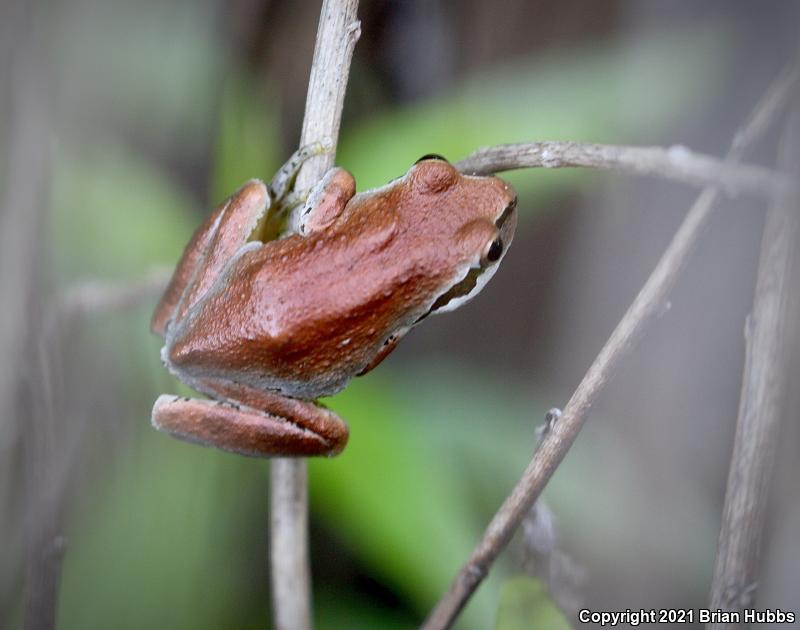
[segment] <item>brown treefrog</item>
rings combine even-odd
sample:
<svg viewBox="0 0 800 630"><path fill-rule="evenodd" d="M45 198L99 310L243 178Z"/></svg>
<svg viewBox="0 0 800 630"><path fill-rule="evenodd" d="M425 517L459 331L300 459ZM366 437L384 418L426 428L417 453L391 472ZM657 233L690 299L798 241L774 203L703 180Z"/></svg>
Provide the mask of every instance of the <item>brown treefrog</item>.
<svg viewBox="0 0 800 630"><path fill-rule="evenodd" d="M308 152L298 151L268 185L252 179L221 204L193 235L153 316L152 329L165 338L161 359L175 376L210 399L193 399L162 394L155 403L152 416L153 426L186 440L252 456L336 455L345 447L349 429L339 417L314 400L339 392L353 376L364 374L381 362L412 327L430 314L453 310L476 295L496 270L513 237L516 224L516 194L510 185L495 177L463 175L439 155L424 156L401 177L380 188L356 194L354 176L339 167L328 172L302 204L287 212L293 178ZM288 234L281 231L287 215L297 217Z"/></svg>

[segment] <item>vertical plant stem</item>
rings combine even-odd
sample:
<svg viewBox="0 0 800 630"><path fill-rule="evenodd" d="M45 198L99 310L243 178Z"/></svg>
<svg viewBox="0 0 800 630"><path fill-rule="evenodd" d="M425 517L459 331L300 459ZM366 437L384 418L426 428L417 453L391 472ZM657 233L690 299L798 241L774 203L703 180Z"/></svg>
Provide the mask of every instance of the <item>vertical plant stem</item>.
<svg viewBox="0 0 800 630"><path fill-rule="evenodd" d="M768 210L763 236L753 310L746 324L746 353L739 410L711 591L710 610L737 611L752 606L757 582L761 542L767 510L767 502L773 464L778 443L783 399L786 383L786 362L785 339L790 326L798 320L790 314L791 293L799 285L793 274L793 255L800 244L800 220L796 197L777 200ZM794 127L783 134L781 165L790 173L798 162L786 153L797 148L798 117L794 116ZM708 628L737 627L741 624L709 623Z"/></svg>
<svg viewBox="0 0 800 630"><path fill-rule="evenodd" d="M307 467L304 459L275 459L271 466L271 576L274 625L277 630L304 630L311 627L311 603L308 543L308 516ZM357 19L357 0L323 0L308 88L306 106L300 146L322 141L330 147L330 152L311 158L303 167L297 178L296 187L301 191L314 185L333 164L347 82L354 46L360 34L360 25Z"/></svg>
<svg viewBox="0 0 800 630"><path fill-rule="evenodd" d="M276 629L287 630L291 628L305 629L311 627L311 609L310 576L308 545L308 513L307 468L305 459L282 459L273 460L271 466L271 578L274 625Z"/></svg>
<svg viewBox="0 0 800 630"><path fill-rule="evenodd" d="M354 47L360 35L360 23L356 17L358 0L323 0L314 54L309 81L304 119L299 146L325 141L330 147L330 151L307 160L298 176L296 185L299 191L313 186L334 163L344 99Z"/></svg>

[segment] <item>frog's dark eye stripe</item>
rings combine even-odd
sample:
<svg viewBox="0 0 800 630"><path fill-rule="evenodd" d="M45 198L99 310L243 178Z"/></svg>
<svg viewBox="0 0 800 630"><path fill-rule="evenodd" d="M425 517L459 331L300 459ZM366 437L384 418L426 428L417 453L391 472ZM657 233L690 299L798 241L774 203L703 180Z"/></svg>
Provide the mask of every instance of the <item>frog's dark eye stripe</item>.
<svg viewBox="0 0 800 630"><path fill-rule="evenodd" d="M429 153L424 155L418 159L415 163L416 164L426 160L438 160L448 162L446 158L438 154L433 153Z"/></svg>
<svg viewBox="0 0 800 630"><path fill-rule="evenodd" d="M515 209L517 205L517 199L516 197L507 205L502 214L495 222L496 228L501 229L505 222L511 215Z"/></svg>
<svg viewBox="0 0 800 630"><path fill-rule="evenodd" d="M487 260L491 262L495 262L500 259L503 252L503 244L501 238L497 237L491 244L486 255Z"/></svg>
<svg viewBox="0 0 800 630"><path fill-rule="evenodd" d="M415 325L432 313L446 306L452 300L464 296L469 295L476 286L479 277L484 270L480 268L474 268L469 270L464 279L454 285L446 292L438 297L428 312L419 318L415 323Z"/></svg>

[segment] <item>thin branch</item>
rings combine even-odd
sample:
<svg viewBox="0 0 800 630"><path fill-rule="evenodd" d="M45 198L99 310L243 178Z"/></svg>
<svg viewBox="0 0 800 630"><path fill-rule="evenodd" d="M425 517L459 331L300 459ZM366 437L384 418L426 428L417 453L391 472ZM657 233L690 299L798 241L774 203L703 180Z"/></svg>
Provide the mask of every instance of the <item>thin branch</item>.
<svg viewBox="0 0 800 630"><path fill-rule="evenodd" d="M655 176L696 186L716 186L729 196L748 193L770 197L796 191L796 185L786 175L758 166L733 164L710 156L693 152L683 146L678 145L668 148L622 146L553 141L502 145L481 148L455 165L460 171L476 174L487 174L522 168L542 168L585 167L613 170L631 174Z"/></svg>
<svg viewBox="0 0 800 630"><path fill-rule="evenodd" d="M270 523L271 535L271 577L274 627L283 630L294 628L306 629L311 627L311 601L308 541L308 510L307 467L304 459L282 459L272 460L270 481L271 501Z"/></svg>
<svg viewBox="0 0 800 630"><path fill-rule="evenodd" d="M667 296L710 217L719 193L717 188L707 188L698 197L650 276L598 355L569 401L560 418L546 434L521 478L490 523L482 539L423 625L424 630L431 630L449 627L488 572L491 565L508 542L524 516L538 497L575 440L587 417L588 412L621 360L647 325L657 317ZM796 80L796 72L783 73L761 100L742 132L738 133L728 155L728 161L737 160L746 146L759 137L786 101Z"/></svg>
<svg viewBox="0 0 800 630"><path fill-rule="evenodd" d="M360 36L360 23L357 18L358 0L324 0L322 7L310 77L300 147L320 141L330 146L330 150L307 161L298 176L296 184L297 189L304 190L314 185L334 163L345 94L354 47Z"/></svg>
<svg viewBox="0 0 800 630"><path fill-rule="evenodd" d="M61 294L54 310L54 318L61 320L81 319L92 316L125 310L136 306L144 300L163 293L174 270L170 268L156 268L139 279L123 285L118 283L94 280L72 285Z"/></svg>
<svg viewBox="0 0 800 630"><path fill-rule="evenodd" d="M274 625L277 630L305 630L311 626L311 606L308 532L307 466L304 459L276 459L271 461L271 576ZM296 186L299 190L308 189L333 165L346 87L354 48L360 34L360 24L357 19L358 0L323 0L309 82L303 127L300 142L301 147L320 141L331 146L331 151L308 160L298 176Z"/></svg>
<svg viewBox="0 0 800 630"><path fill-rule="evenodd" d="M800 243L800 218L796 199L787 198L776 202L768 210L763 236L753 311L746 324L746 355L738 419L729 474L711 593L710 610L737 611L752 606L759 566L760 547L767 511L767 502L774 459L778 444L783 397L786 386L786 334L796 317L789 313L790 295L797 282L793 274L793 255ZM795 128L783 134L780 166L788 168L798 164L787 152L796 150L798 117L794 117ZM722 628L722 623L709 623L707 628ZM723 624L726 628L740 625Z"/></svg>

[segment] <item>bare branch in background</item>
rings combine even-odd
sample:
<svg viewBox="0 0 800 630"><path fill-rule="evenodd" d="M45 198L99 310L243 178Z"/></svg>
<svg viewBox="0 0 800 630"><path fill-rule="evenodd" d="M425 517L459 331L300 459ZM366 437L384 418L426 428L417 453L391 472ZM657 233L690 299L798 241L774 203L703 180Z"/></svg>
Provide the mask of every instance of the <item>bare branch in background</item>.
<svg viewBox="0 0 800 630"><path fill-rule="evenodd" d="M521 478L490 523L482 539L423 625L424 630L442 629L450 626L488 572L491 566L551 477L575 440L587 417L590 408L604 388L614 370L647 325L655 319L710 217L720 194L718 188L708 187L700 194L650 276L590 367L556 423L546 434ZM729 162L739 159L744 149L761 136L785 104L796 82L797 72L793 70L781 75L762 98L741 131L736 134L727 158Z"/></svg>
<svg viewBox="0 0 800 630"><path fill-rule="evenodd" d="M501 145L482 148L455 164L463 172L475 174L487 174L523 168L544 168L589 167L640 175L649 175L697 186L714 186L730 196L748 193L770 197L796 192L796 183L780 173L758 166L727 163L711 156L696 153L683 146L663 147L641 147L578 143L566 141L546 141L540 142Z"/></svg>
<svg viewBox="0 0 800 630"><path fill-rule="evenodd" d="M131 308L152 297L157 297L164 292L174 270L170 268L157 268L138 280L123 284L106 281L87 281L71 286L60 295L53 311L53 317L59 324Z"/></svg>
<svg viewBox="0 0 800 630"><path fill-rule="evenodd" d="M308 527L307 468L304 458L291 459L274 459L271 463L271 567L273 614L276 630L303 630L310 627L311 609ZM354 48L360 34L360 24L357 19L358 0L323 0L310 77L300 147L320 142L331 145L331 151L310 159L303 167L297 178L296 187L300 190L312 187L333 164L347 82Z"/></svg>
<svg viewBox="0 0 800 630"><path fill-rule="evenodd" d="M793 274L793 258L800 243L800 216L796 197L778 200L768 210L763 237L753 309L745 328L746 354L738 419L729 474L711 593L710 610L740 611L753 604L758 576L761 542L766 517L770 483L779 437L786 383L786 334L791 324L797 321L797 313L790 313L792 288L799 286ZM796 156L788 153L797 149L799 116L794 115L793 126L783 134L780 167L787 169L797 166ZM708 623L707 628L738 627L742 624Z"/></svg>
<svg viewBox="0 0 800 630"><path fill-rule="evenodd" d="M522 537L524 545L524 565L530 574L537 578L546 588L553 602L575 626L578 622L578 613L582 607L583 597L581 590L586 577L586 571L558 547L558 534L555 516L541 498L534 503L522 522Z"/></svg>

